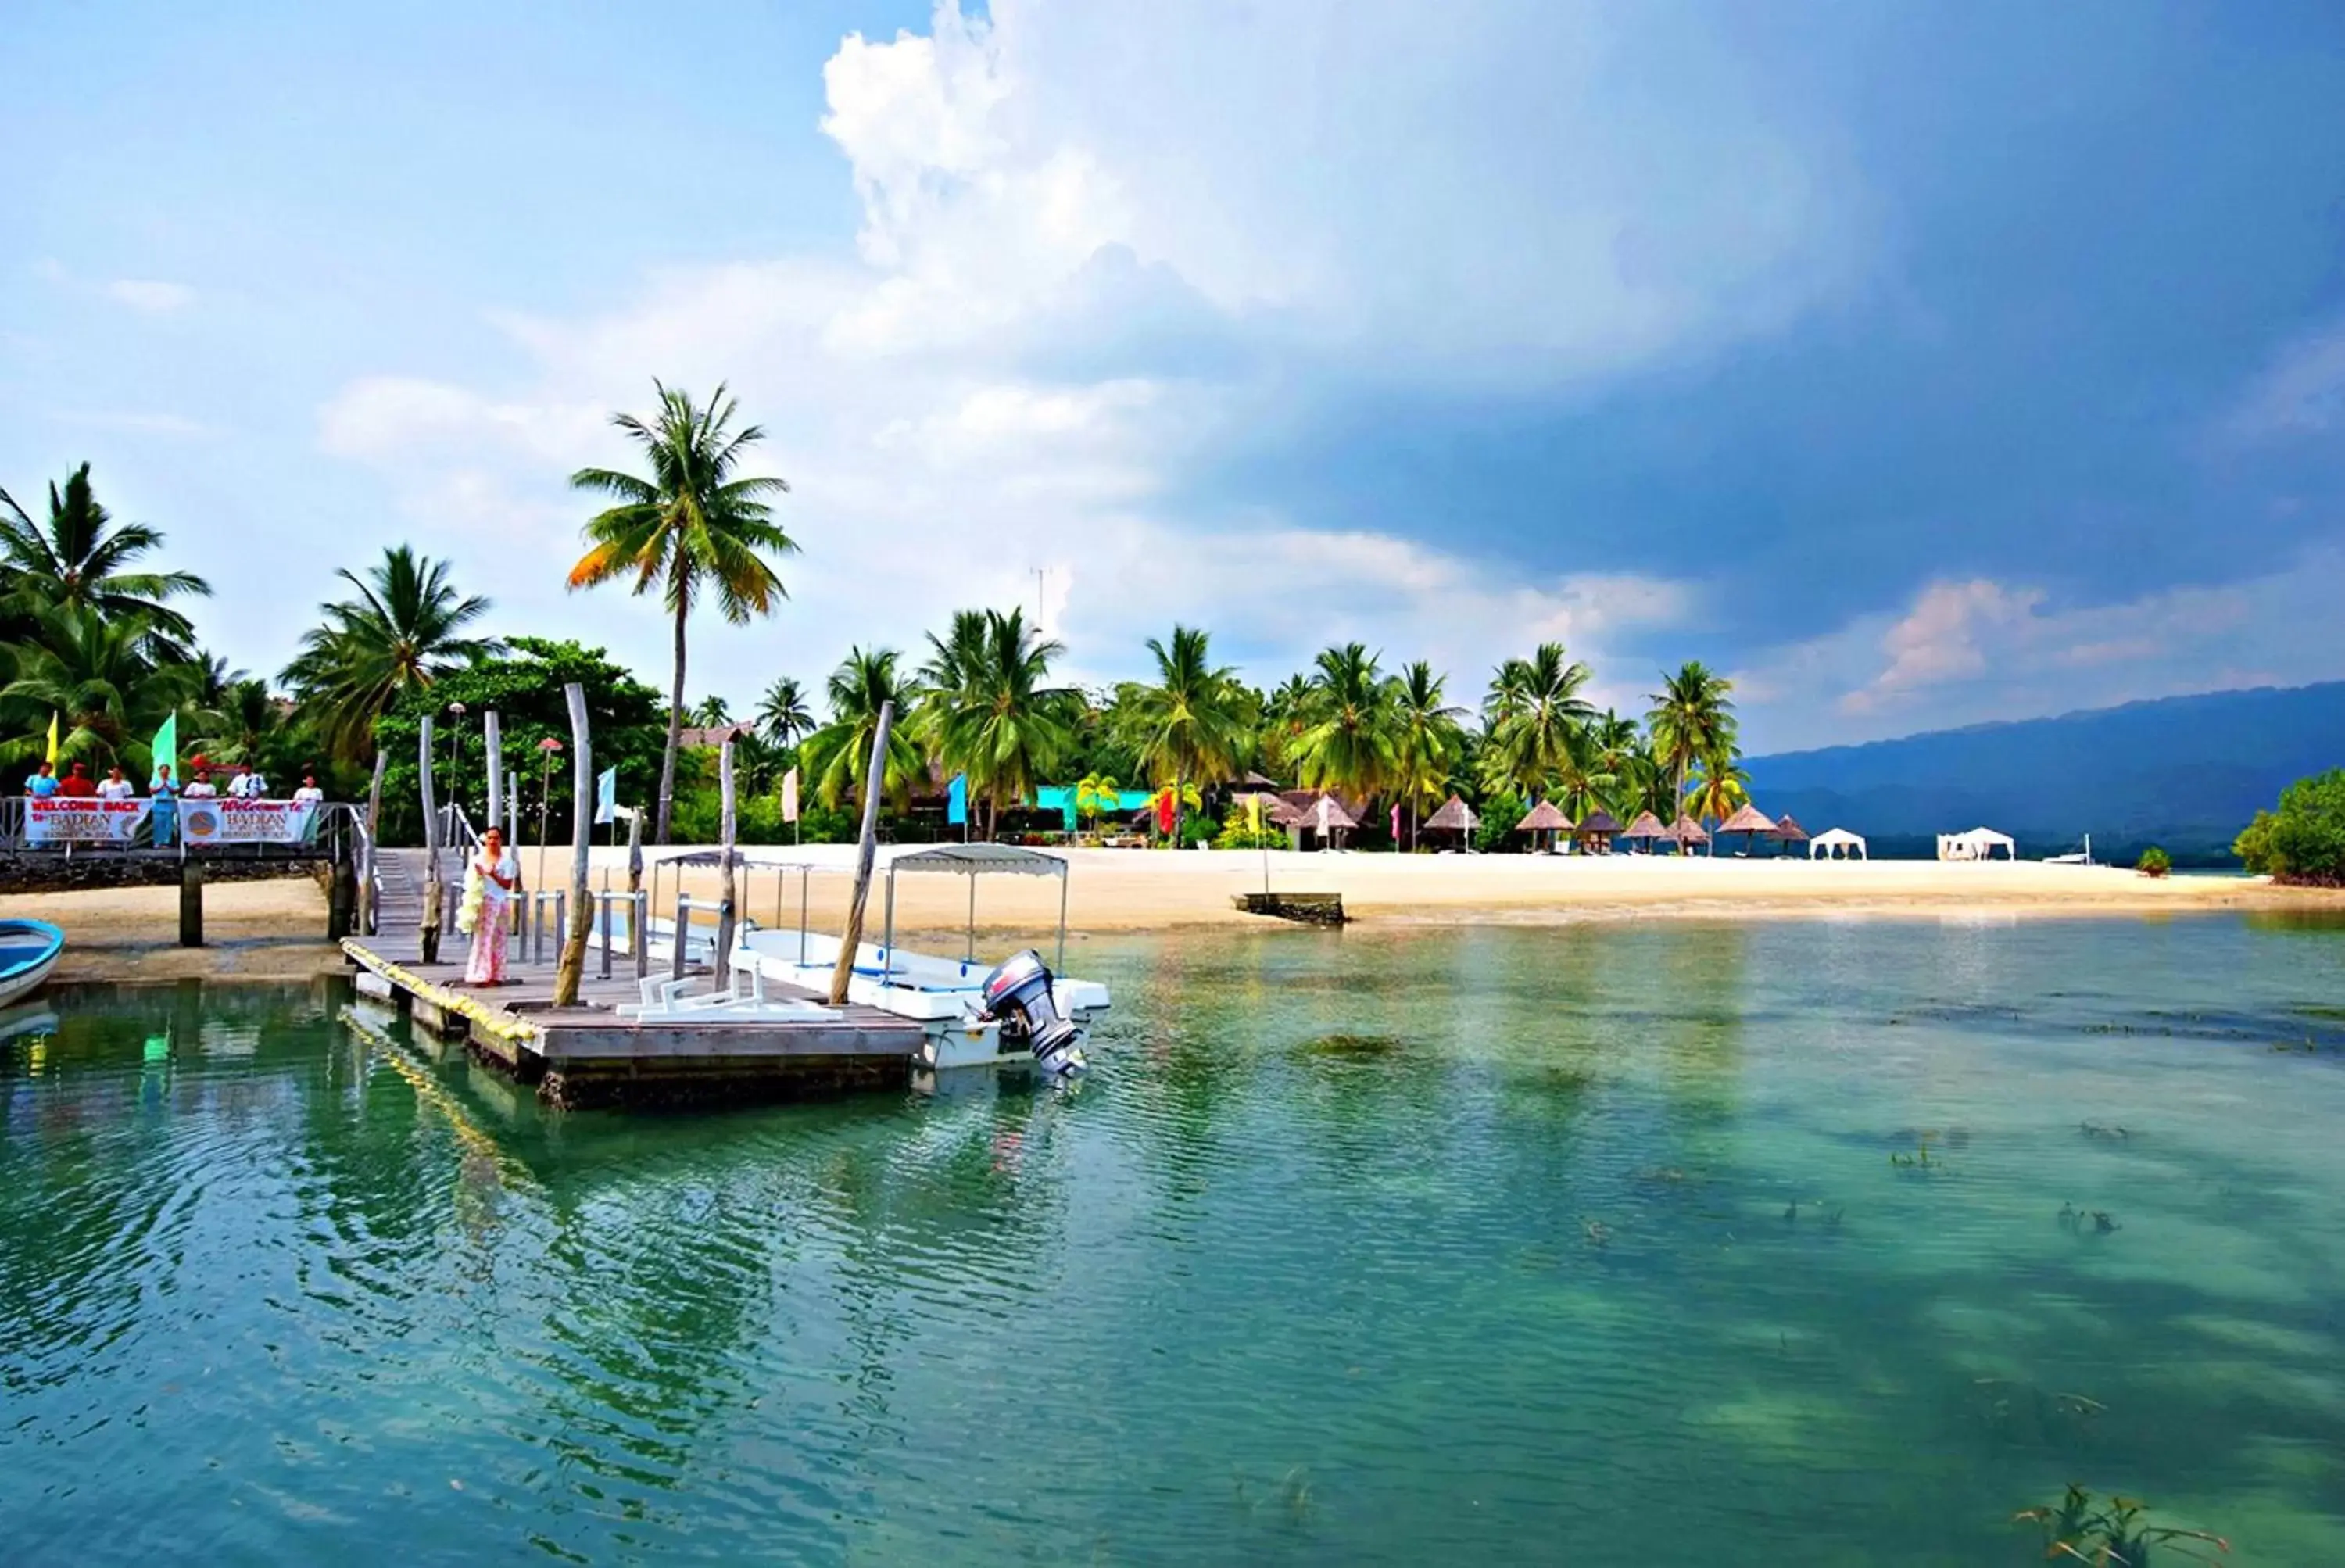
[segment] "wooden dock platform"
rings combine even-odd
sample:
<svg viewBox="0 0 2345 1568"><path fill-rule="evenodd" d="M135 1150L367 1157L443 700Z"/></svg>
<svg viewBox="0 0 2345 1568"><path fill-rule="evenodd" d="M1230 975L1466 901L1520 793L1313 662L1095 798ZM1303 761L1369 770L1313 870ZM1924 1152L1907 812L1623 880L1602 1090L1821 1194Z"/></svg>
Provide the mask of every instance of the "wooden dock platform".
<svg viewBox="0 0 2345 1568"><path fill-rule="evenodd" d="M360 992L399 1005L421 1028L466 1044L472 1054L534 1087L541 1101L563 1107L739 1103L905 1086L925 1039L919 1024L878 1009L851 1003L827 1015L802 1019L726 1019L720 1014L642 1021L618 1016L615 1008L641 998L631 959L618 955L610 979L599 977L599 953L591 949L576 1006L553 1007L553 965L522 963L516 941L506 983L491 991L462 987L466 939L452 933L442 937L443 962L421 963L413 911L388 899L381 934L345 939L342 949L357 968ZM820 1002L812 993L769 985L768 993ZM715 990L715 980L702 970L696 991Z"/></svg>

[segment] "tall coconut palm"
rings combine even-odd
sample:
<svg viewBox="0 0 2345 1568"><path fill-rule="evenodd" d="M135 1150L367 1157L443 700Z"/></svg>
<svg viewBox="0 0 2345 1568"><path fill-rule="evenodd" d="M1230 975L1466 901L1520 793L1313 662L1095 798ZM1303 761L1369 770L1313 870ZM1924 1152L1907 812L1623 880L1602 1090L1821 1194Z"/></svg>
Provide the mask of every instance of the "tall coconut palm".
<svg viewBox="0 0 2345 1568"><path fill-rule="evenodd" d="M1172 788L1175 805L1172 841L1178 847L1191 784L1218 785L1234 775L1246 740L1246 701L1233 668L1212 663L1208 632L1175 624L1169 641L1151 637L1145 645L1156 663L1156 681L1131 686L1119 697L1118 711L1139 759L1157 786Z"/></svg>
<svg viewBox="0 0 2345 1568"><path fill-rule="evenodd" d="M891 725L882 774L882 794L900 805L908 799L911 784L925 772L921 751L903 722L911 693L898 672L898 655L892 649L864 650L855 647L828 678L826 688L830 720L806 737L800 753L817 799L830 809L863 789L882 705L893 702L899 720Z"/></svg>
<svg viewBox="0 0 2345 1568"><path fill-rule="evenodd" d="M1592 673L1585 663L1568 658L1561 643L1542 643L1528 659L1510 659L1497 667L1484 703L1488 739L1483 764L1492 784L1530 797L1546 789L1573 764L1572 747L1579 733L1595 711L1581 694Z"/></svg>
<svg viewBox="0 0 2345 1568"><path fill-rule="evenodd" d="M450 579L449 564L416 555L404 545L387 550L363 580L345 568L336 574L358 591L356 599L322 604L323 625L304 634L299 652L282 674L316 723L318 733L335 757L359 762L372 755L375 723L406 694L430 685L454 667L501 652L501 643L466 632L492 607L485 596L461 596Z"/></svg>
<svg viewBox="0 0 2345 1568"><path fill-rule="evenodd" d="M194 693L193 667L183 662L158 664L151 656L156 634L144 616L128 613L107 617L92 606L50 610L40 617L36 636L10 647L13 676L0 690L0 701L59 717L60 753L104 767L118 763L133 769L145 760L147 738L166 717ZM44 737L13 744L19 754L46 744Z"/></svg>
<svg viewBox="0 0 2345 1568"><path fill-rule="evenodd" d="M671 701L655 829L655 842L669 839L687 659L687 625L693 608L711 594L726 621L738 626L774 611L787 594L766 556L796 553L797 545L773 518L766 498L788 491L779 476L740 474L746 451L765 437L759 425L732 428L737 407L721 382L706 404L696 404L686 392L655 382L660 410L649 423L622 412L611 422L640 445L649 477L603 468L584 468L571 475L573 487L610 496L616 503L589 520L584 531L591 547L568 574L573 590L632 577L636 596L658 589L674 621Z"/></svg>
<svg viewBox="0 0 2345 1568"><path fill-rule="evenodd" d="M1748 774L1734 764L1731 756L1715 753L1698 759L1690 785L1687 806L1697 819L1706 819L1713 822L1723 821L1749 799Z"/></svg>
<svg viewBox="0 0 2345 1568"><path fill-rule="evenodd" d="M729 708L723 697L712 694L688 708L685 715L695 727L706 728L720 728L733 722Z"/></svg>
<svg viewBox="0 0 2345 1568"><path fill-rule="evenodd" d="M777 677L768 687L759 701L756 722L766 744L777 749L786 749L815 728L815 721L799 681L794 677Z"/></svg>
<svg viewBox="0 0 2345 1568"><path fill-rule="evenodd" d="M1440 799L1452 769L1463 749L1462 709L1446 702L1446 677L1436 675L1427 662L1416 661L1405 667L1396 692L1396 759L1393 783L1410 807L1412 848L1424 803Z"/></svg>
<svg viewBox="0 0 2345 1568"><path fill-rule="evenodd" d="M1360 799L1392 782L1398 755L1396 682L1381 675L1378 658L1357 642L1323 650L1316 657L1302 728L1293 744L1300 781L1306 788L1325 789Z"/></svg>
<svg viewBox="0 0 2345 1568"><path fill-rule="evenodd" d="M1722 753L1731 756L1736 737L1731 681L1708 670L1700 661L1690 661L1673 675L1664 672L1664 688L1653 694L1647 721L1655 756L1673 781L1672 802L1683 800L1690 772L1700 759Z"/></svg>
<svg viewBox="0 0 2345 1568"><path fill-rule="evenodd" d="M32 630L42 611L86 610L105 618L139 616L157 657L186 658L192 641L192 626L167 600L210 594L208 583L192 573L130 569L141 558L161 548L166 535L145 524L116 524L94 493L86 462L69 474L62 489L50 483L46 521L38 524L4 490L0 490L0 565L9 581L0 619L11 640Z"/></svg>
<svg viewBox="0 0 2345 1568"><path fill-rule="evenodd" d="M1025 624L1021 608L1008 613L982 612L981 635L971 648L959 646L959 616L952 642L935 646L952 652L955 667L939 671L958 683L934 696L928 732L944 766L966 774L971 794L986 800L988 837L997 829L1001 806L1024 799L1072 745L1076 694L1071 688L1046 687L1051 662L1064 647Z"/></svg>

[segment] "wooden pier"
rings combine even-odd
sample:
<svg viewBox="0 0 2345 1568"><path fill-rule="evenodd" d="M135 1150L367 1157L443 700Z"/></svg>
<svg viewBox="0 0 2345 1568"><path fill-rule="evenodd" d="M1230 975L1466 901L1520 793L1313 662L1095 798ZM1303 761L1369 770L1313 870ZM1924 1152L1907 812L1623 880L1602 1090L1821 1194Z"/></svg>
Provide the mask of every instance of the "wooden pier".
<svg viewBox="0 0 2345 1568"><path fill-rule="evenodd" d="M919 1024L878 1009L851 1003L827 1015L796 1019L726 1018L720 1013L642 1020L619 1016L615 1007L641 1000L631 956L614 955L611 978L600 978L600 950L590 949L575 1006L555 1008L553 963L526 963L516 937L506 983L490 991L462 986L465 940L452 933L442 938L443 962L420 961L415 867L391 867L395 851L387 851L379 934L345 938L342 950L358 967L359 990L406 1010L416 1026L463 1043L475 1057L534 1087L541 1101L563 1107L731 1104L906 1086L925 1038ZM819 1003L815 993L768 983L767 993ZM695 992L716 990L716 980L703 969Z"/></svg>

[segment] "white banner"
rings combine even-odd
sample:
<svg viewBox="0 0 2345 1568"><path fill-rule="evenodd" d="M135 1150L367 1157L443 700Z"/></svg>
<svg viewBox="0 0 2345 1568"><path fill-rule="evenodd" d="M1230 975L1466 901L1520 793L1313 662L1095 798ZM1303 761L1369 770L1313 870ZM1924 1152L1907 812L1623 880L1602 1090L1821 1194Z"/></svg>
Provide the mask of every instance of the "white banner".
<svg viewBox="0 0 2345 1568"><path fill-rule="evenodd" d="M99 844L120 845L129 843L147 817L151 803L147 799L102 800L92 798L51 798L27 799L27 842L34 844Z"/></svg>
<svg viewBox="0 0 2345 1568"><path fill-rule="evenodd" d="M316 802L305 801L238 799L225 797L190 799L182 798L178 804L179 829L188 844L234 844L242 843L299 844L307 841L316 817Z"/></svg>

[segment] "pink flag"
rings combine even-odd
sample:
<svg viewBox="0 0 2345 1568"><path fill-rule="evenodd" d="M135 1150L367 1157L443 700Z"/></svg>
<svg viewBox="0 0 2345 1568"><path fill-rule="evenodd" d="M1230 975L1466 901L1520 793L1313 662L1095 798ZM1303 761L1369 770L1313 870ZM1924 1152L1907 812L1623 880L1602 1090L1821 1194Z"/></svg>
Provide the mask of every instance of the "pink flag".
<svg viewBox="0 0 2345 1568"><path fill-rule="evenodd" d="M1396 844L1399 840L1401 832L1400 822L1400 811L1397 802L1391 809L1390 818L1392 837Z"/></svg>
<svg viewBox="0 0 2345 1568"><path fill-rule="evenodd" d="M782 820L788 822L797 822L800 816L798 793L799 775L797 769L794 768L787 771L783 781L782 791Z"/></svg>

